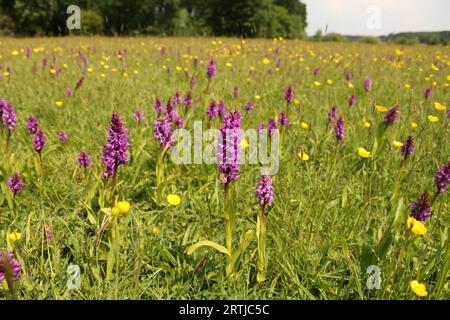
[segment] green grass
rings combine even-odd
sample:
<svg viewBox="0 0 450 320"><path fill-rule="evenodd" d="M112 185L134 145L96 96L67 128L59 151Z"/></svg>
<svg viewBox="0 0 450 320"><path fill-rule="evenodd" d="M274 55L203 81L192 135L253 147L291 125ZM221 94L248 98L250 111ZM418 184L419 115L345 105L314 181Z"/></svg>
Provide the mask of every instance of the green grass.
<svg viewBox="0 0 450 320"><path fill-rule="evenodd" d="M101 153L112 111L119 112L130 132L130 162L119 170L118 196L132 204L131 212L118 220L120 232L120 269L112 271L119 281L118 299L416 299L409 285L413 279L425 284L431 299L447 299L448 263L449 194L440 194L433 206L431 219L425 222L428 232L422 238L411 234L406 227L409 205L425 191L434 194L434 173L450 159L449 121L446 112L433 109L435 100L449 107L450 48L446 47L407 46L403 56L396 56L397 47L389 45L339 44L290 41L221 39L183 38L66 38L18 39L2 38L0 42L0 62L3 78L0 82L0 96L11 101L16 108L18 123L7 150L3 134L0 161L0 248L11 250L21 258L23 273L18 285L18 298L23 299L105 299L114 297L114 280L106 277L110 245L108 229L97 247L94 242L96 230L102 222L106 185L103 181ZM242 109L246 101L253 101L256 107L243 120L243 128L254 128L285 111L284 91L290 82L301 105L289 107L289 119L292 125L282 132L280 170L274 177L275 203L268 211L267 234L268 280L261 284L256 282L257 242L252 240L232 278L225 278L225 256L210 249L201 249L188 257L185 249L204 238L225 245L223 210L223 187L218 180L215 165L175 165L169 160L166 170L168 181L162 199L157 196L155 168L162 149L153 137L154 99L159 96L164 103L178 91L184 96L190 90L189 79L177 66L188 69L197 81L193 89L194 105L185 119L189 130L194 120L206 120L206 107L210 99L225 99L228 109ZM255 229L258 205L255 193L260 173L258 165L242 165L242 177L234 183L236 211L235 247L246 230ZM389 107L396 103L401 105L399 121L387 130L383 138L387 141L379 155L371 159L360 158L356 149L361 146L371 150L384 115L374 109L375 104ZM36 116L47 137L41 168L25 125L30 114ZM403 167L400 189L393 202L392 191L400 169L401 151L391 145L393 140L403 142L410 134L415 138L415 154ZM345 121L345 145L337 154L334 133L326 129L327 113L334 104ZM5 180L16 171L21 172L25 181L24 191L15 198L16 212ZM81 290L68 290L66 270L70 263L81 267ZM381 267L381 290L368 290L366 268L371 264ZM85 178L75 159L83 147L91 155L93 164ZM218 71L207 94L206 66L211 56L217 61ZM164 199L169 192L181 195L180 206L169 206ZM53 226L53 240L47 244L42 243L44 224ZM64 94L82 76L86 79L73 98ZM82 50L92 71L82 74L78 50ZM132 118L137 106L145 112L146 120L138 125ZM368 74L374 79L372 92L364 92L363 81ZM12 244L7 234L15 229L22 233L22 239ZM433 80L437 84L429 99L424 100L423 93ZM58 133L64 129L70 137L65 145L59 142ZM351 72L353 89L349 88L344 78L344 68ZM302 161L296 155L301 148L309 154L310 161ZM52 76L49 71L51 64L64 70L59 76ZM43 47L26 58L20 49ZM116 52L125 49L126 71ZM427 115L437 115L441 121L433 124L428 121ZM357 99L356 105L349 108L347 100L353 94ZM43 70L40 63L46 56L49 67ZM236 99L232 94L234 85L241 91ZM373 122L370 129L364 127L364 118ZM32 74L33 61L38 64L38 73ZM300 128L301 120L309 124L309 129ZM10 76L3 75L8 66L13 70ZM382 239L386 239L386 251L381 250ZM64 101L61 109L55 106L55 101ZM198 57L199 65L194 68L193 57ZM164 57L159 53L162 46L167 49ZM312 72L317 66L320 71L316 78ZM430 67L438 61L439 72ZM419 128L411 129L410 122L416 122ZM265 56L271 61L268 65L262 64ZM313 81L321 81L321 87L314 87ZM394 224L396 209L400 217ZM220 128L216 118L212 126ZM3 289L0 298L8 297ZM282 62L276 69L277 58Z"/></svg>

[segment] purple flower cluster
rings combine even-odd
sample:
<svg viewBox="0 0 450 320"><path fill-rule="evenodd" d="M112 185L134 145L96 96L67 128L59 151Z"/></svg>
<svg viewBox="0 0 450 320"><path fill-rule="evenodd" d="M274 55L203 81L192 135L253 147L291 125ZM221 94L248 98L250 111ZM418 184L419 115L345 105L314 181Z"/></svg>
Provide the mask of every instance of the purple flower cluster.
<svg viewBox="0 0 450 320"><path fill-rule="evenodd" d="M274 119L270 119L268 123L268 127L269 137L272 137L275 131L276 130L278 129L276 121Z"/></svg>
<svg viewBox="0 0 450 320"><path fill-rule="evenodd" d="M259 201L259 206L264 207L266 205L271 206L273 202L274 192L273 183L271 177L267 175L262 175L260 179L259 184L256 190L255 194Z"/></svg>
<svg viewBox="0 0 450 320"><path fill-rule="evenodd" d="M233 94L234 98L237 98L239 94L239 89L236 85L233 89Z"/></svg>
<svg viewBox="0 0 450 320"><path fill-rule="evenodd" d="M424 92L424 98L427 99L428 99L432 91L432 89L430 88L426 88Z"/></svg>
<svg viewBox="0 0 450 320"><path fill-rule="evenodd" d="M224 116L221 132L221 137L218 144L217 155L219 174L220 172L220 179L223 184L227 184L238 179L240 174L239 152L241 121L241 114L237 111L232 110Z"/></svg>
<svg viewBox="0 0 450 320"><path fill-rule="evenodd" d="M313 71L313 75L317 77L319 74L319 69L317 66Z"/></svg>
<svg viewBox="0 0 450 320"><path fill-rule="evenodd" d="M22 192L24 184L20 174L20 173L15 172L12 176L8 178L7 184L11 191L12 191L15 197L18 193Z"/></svg>
<svg viewBox="0 0 450 320"><path fill-rule="evenodd" d="M39 153L40 154L46 143L46 136L44 132L39 128L38 127L37 131L34 136L33 143L35 151Z"/></svg>
<svg viewBox="0 0 450 320"><path fill-rule="evenodd" d="M223 117L223 116L226 112L226 104L224 100L222 100L218 102L217 108L218 116Z"/></svg>
<svg viewBox="0 0 450 320"><path fill-rule="evenodd" d="M170 118L167 116L162 116L158 118L157 118L154 123L154 135L156 140L160 143L161 147L161 149L164 149L168 144L168 148L171 149L172 147L173 140L172 135L172 124Z"/></svg>
<svg viewBox="0 0 450 320"><path fill-rule="evenodd" d="M61 131L58 136L61 143L63 143L63 144L67 142L68 138L67 133L65 131Z"/></svg>
<svg viewBox="0 0 450 320"><path fill-rule="evenodd" d="M331 127L334 126L336 120L337 114L336 106L333 106L331 110L327 113L328 119L327 124L329 128L333 128Z"/></svg>
<svg viewBox="0 0 450 320"><path fill-rule="evenodd" d="M84 149L80 152L80 153L77 160L80 167L82 167L86 168L91 166L91 160L89 156Z"/></svg>
<svg viewBox="0 0 450 320"><path fill-rule="evenodd" d="M189 91L186 95L184 99L183 104L185 107L189 107L193 105L194 101L193 100L193 96L191 91Z"/></svg>
<svg viewBox="0 0 450 320"><path fill-rule="evenodd" d="M364 81L364 88L366 92L367 92L371 91L373 82L370 76L367 76Z"/></svg>
<svg viewBox="0 0 450 320"><path fill-rule="evenodd" d="M156 98L154 106L156 113L159 115L164 112L164 109L163 104L159 98Z"/></svg>
<svg viewBox="0 0 450 320"><path fill-rule="evenodd" d="M383 125L388 126L389 126L395 123L397 120L399 116L400 110L400 105L398 104L396 104L388 110L385 115L384 122L383 120Z"/></svg>
<svg viewBox="0 0 450 320"><path fill-rule="evenodd" d="M244 108L246 111L249 111L253 109L254 107L253 103L249 101L250 102L245 103Z"/></svg>
<svg viewBox="0 0 450 320"><path fill-rule="evenodd" d="M29 132L29 133L34 135L39 127L38 121L37 118L34 117L30 115L29 119L27 121L27 128Z"/></svg>
<svg viewBox="0 0 450 320"><path fill-rule="evenodd" d="M450 183L450 159L447 164L448 165L442 165L435 175L435 185L437 188L439 193L443 193L447 191L448 190L448 186Z"/></svg>
<svg viewBox="0 0 450 320"><path fill-rule="evenodd" d="M412 202L411 205L411 216L417 220L423 222L428 218L431 216L431 206L429 203L429 196L427 192L425 192L419 199L417 202Z"/></svg>
<svg viewBox="0 0 450 320"><path fill-rule="evenodd" d="M103 175L105 179L116 175L118 167L124 164L128 161L128 149L129 147L127 131L129 130L124 127L124 121L120 118L119 113L113 112L112 117L108 131L107 140L103 148L102 156L105 169Z"/></svg>
<svg viewBox="0 0 450 320"><path fill-rule="evenodd" d="M351 95L348 101L349 106L352 106L356 104L356 98L353 94L352 97Z"/></svg>
<svg viewBox="0 0 450 320"><path fill-rule="evenodd" d="M218 116L218 109L217 104L215 100L211 100L207 108L206 114L207 113L210 119L214 118L214 117Z"/></svg>
<svg viewBox="0 0 450 320"><path fill-rule="evenodd" d="M285 113L283 112L281 112L278 118L278 124L282 126L287 127L289 126L289 121Z"/></svg>
<svg viewBox="0 0 450 320"><path fill-rule="evenodd" d="M10 102L10 101L0 99L0 114L2 119L2 123L8 130L9 134L11 134L16 125L17 119L14 107L13 106Z"/></svg>
<svg viewBox="0 0 450 320"><path fill-rule="evenodd" d="M213 59L211 59L208 65L206 74L208 78L209 79L210 79L215 76L217 72L217 68L215 63Z"/></svg>
<svg viewBox="0 0 450 320"><path fill-rule="evenodd" d="M289 105L290 104L293 102L294 98L294 90L291 84L290 83L286 90L284 95L285 99Z"/></svg>
<svg viewBox="0 0 450 320"><path fill-rule="evenodd" d="M403 143L401 150L404 160L408 159L409 158L413 155L415 149L414 145L414 141L412 136L408 136L407 140Z"/></svg>
<svg viewBox="0 0 450 320"><path fill-rule="evenodd" d="M21 266L19 262L15 259L13 253L9 252L5 255L4 251L0 251L0 282L6 279L7 273L7 263L14 280L19 280L21 275ZM7 258L7 262L6 264L6 260Z"/></svg>
<svg viewBox="0 0 450 320"><path fill-rule="evenodd" d="M134 113L134 115L133 115L136 122L139 123L143 121L144 121L145 118L143 113L141 109L137 108Z"/></svg>
<svg viewBox="0 0 450 320"><path fill-rule="evenodd" d="M338 142L342 144L344 142L345 128L344 120L341 116L336 123L334 128L335 136Z"/></svg>

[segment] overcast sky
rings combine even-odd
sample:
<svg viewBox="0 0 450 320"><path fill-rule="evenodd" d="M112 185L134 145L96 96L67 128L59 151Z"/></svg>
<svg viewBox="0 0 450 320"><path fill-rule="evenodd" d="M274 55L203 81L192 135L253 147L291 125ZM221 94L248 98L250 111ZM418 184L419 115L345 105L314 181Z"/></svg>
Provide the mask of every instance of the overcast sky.
<svg viewBox="0 0 450 320"><path fill-rule="evenodd" d="M386 35L390 33L405 31L439 31L450 30L450 0L301 0L307 5L308 25L306 30L309 35L313 34L319 29L325 30L325 28L328 24L328 32L336 32L347 35Z"/></svg>

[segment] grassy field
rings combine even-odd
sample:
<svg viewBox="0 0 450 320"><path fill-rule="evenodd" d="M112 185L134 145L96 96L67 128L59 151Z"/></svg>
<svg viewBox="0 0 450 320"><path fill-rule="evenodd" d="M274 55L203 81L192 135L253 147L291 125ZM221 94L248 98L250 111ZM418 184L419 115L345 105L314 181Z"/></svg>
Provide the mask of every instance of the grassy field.
<svg viewBox="0 0 450 320"><path fill-rule="evenodd" d="M435 173L450 160L449 118L450 48L437 46L408 46L317 43L278 39L260 40L181 38L50 38L23 39L0 38L0 97L11 102L17 114L17 124L11 131L3 124L0 144L0 249L12 252L22 268L19 281L1 281L0 298L41 299L448 299L449 243L449 192L436 193ZM226 273L226 255L211 248L201 248L188 256L188 247L206 238L225 247L224 189L215 164L176 165L171 159L170 150L162 161L162 147L154 137L155 99L160 98L164 106L178 91L183 99L191 90L194 105L176 107L186 129L192 129L194 120L203 120L205 130L208 126L207 106L212 99L225 101L228 109L242 112L242 129L255 128L287 111L290 125L281 129L279 172L273 176L274 198L272 206L266 206L266 281L257 281L259 243L254 235L230 274ZM260 177L260 165L242 164L240 178L232 182L232 204L236 207L232 246L236 249L247 231L256 232L259 207L255 193ZM119 114L128 130L129 161L118 169L116 187L103 178L102 150L113 110ZM432 216L423 223L428 231L421 236L406 227L412 205L425 191L429 192ZM33 146L33 135L26 130L29 115L36 117L47 139L40 158ZM333 126L327 124L328 113L334 105L345 122L345 143L337 143ZM8 179L16 172L20 173L25 186L15 196L8 186ZM386 110L396 104L400 106L398 121L387 127L383 125ZM370 265L379 266L381 283L378 290L368 285L374 274L366 272ZM404 161L401 146L409 136L414 137L414 154ZM112 215L112 208L121 200L132 204L127 214ZM84 170L76 160L83 148L91 158L92 165ZM211 58L217 64L217 73L209 82L206 72ZM72 289L75 269L69 265L79 265L81 283L78 289ZM290 83L294 90L294 100L288 105L284 92ZM170 205L167 199L168 194L180 196L180 205ZM135 121L133 114L139 107L146 117L142 122ZM211 127L221 128L221 119L217 117L210 121ZM371 157L362 157L357 150L362 147L371 152ZM413 280L425 285L427 295L423 297L423 287L411 286ZM370 90L365 90L364 83L368 76L373 82ZM243 105L250 101L255 108L246 112ZM61 130L67 134L67 141L60 142ZM348 101L353 94L357 102L350 107ZM431 88L429 98L424 97L426 88Z"/></svg>

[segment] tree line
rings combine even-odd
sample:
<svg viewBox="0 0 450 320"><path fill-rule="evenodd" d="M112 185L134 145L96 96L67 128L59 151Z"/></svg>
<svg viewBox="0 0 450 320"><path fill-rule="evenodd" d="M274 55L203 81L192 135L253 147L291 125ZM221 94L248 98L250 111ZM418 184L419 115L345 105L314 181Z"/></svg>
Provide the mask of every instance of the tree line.
<svg viewBox="0 0 450 320"><path fill-rule="evenodd" d="M43 35L57 36L71 33L80 34L129 35L173 35L184 36L205 35L224 36L267 37L282 36L288 38L301 38L305 36L306 18L306 6L298 0L77 0L0 0L0 35L36 36ZM66 12L67 6L77 4L81 10L81 31L68 31L66 21L69 16Z"/></svg>

